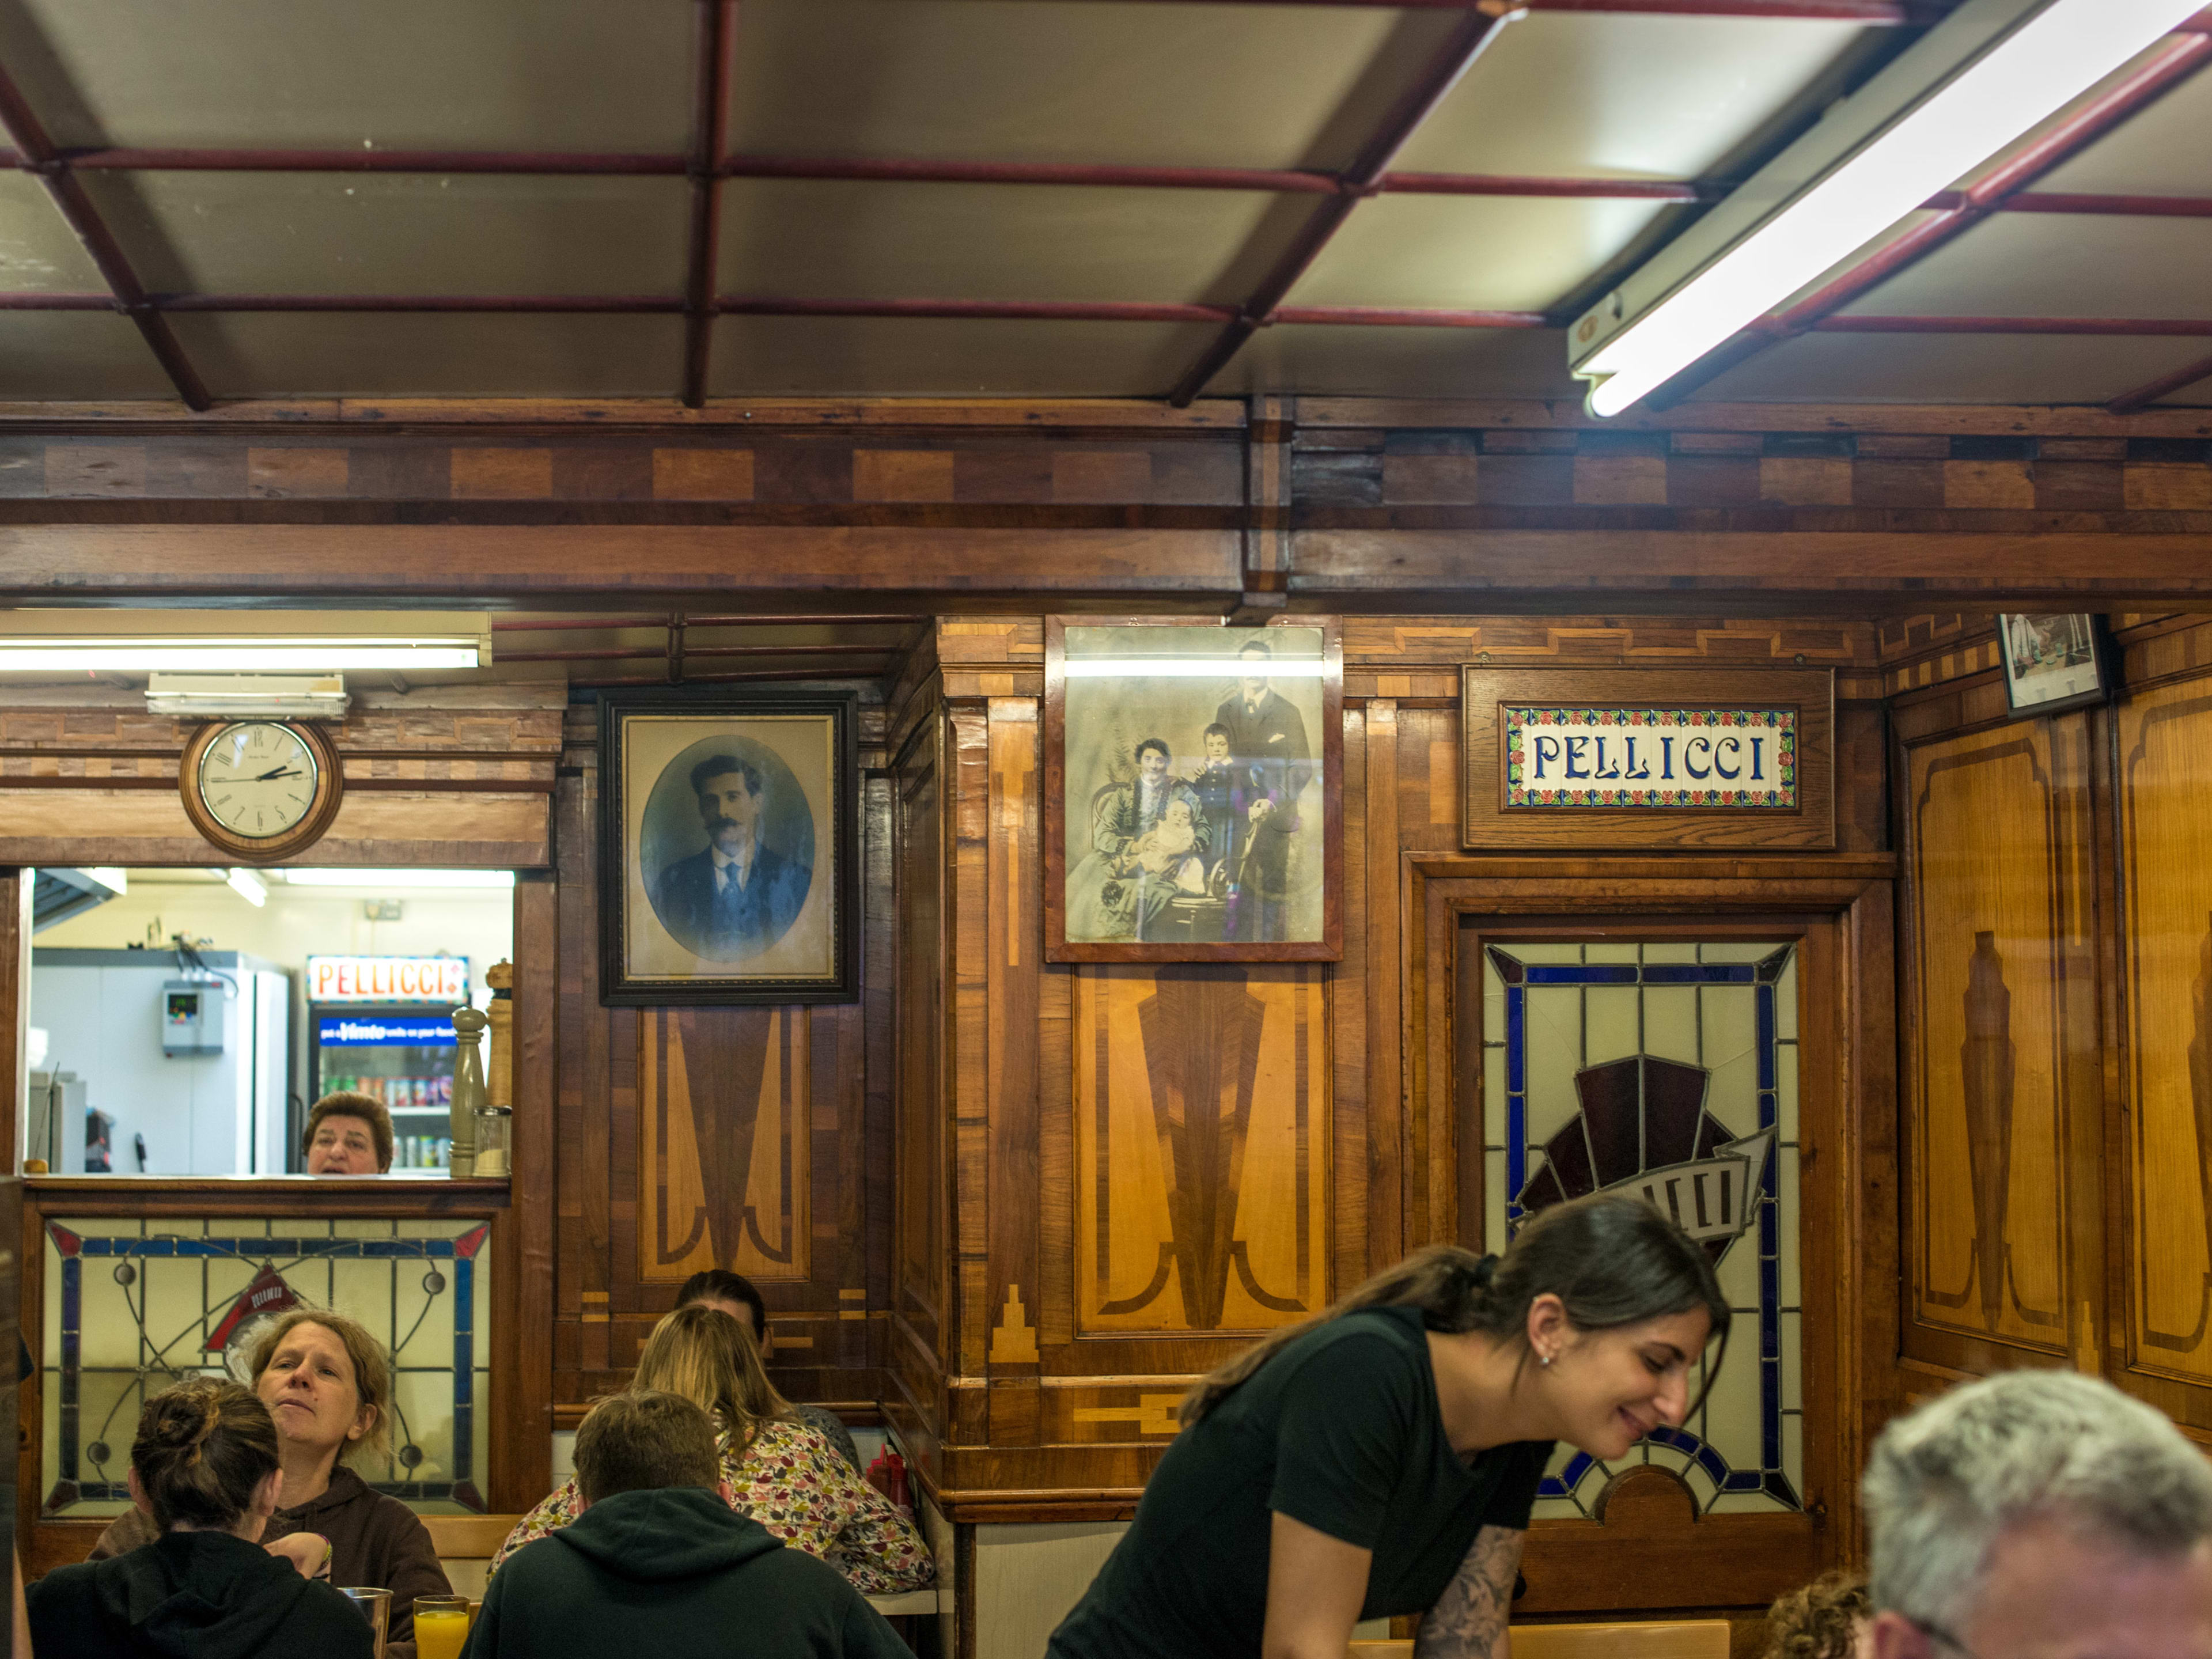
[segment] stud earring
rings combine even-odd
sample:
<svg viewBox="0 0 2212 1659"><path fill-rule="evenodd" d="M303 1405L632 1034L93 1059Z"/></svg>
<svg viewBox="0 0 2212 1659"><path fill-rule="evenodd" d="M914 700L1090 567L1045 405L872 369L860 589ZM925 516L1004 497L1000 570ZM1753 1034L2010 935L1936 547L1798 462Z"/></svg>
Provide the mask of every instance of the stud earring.
<svg viewBox="0 0 2212 1659"><path fill-rule="evenodd" d="M1539 1354L1540 1367L1547 1368L1553 1362L1553 1356L1547 1352Z"/></svg>

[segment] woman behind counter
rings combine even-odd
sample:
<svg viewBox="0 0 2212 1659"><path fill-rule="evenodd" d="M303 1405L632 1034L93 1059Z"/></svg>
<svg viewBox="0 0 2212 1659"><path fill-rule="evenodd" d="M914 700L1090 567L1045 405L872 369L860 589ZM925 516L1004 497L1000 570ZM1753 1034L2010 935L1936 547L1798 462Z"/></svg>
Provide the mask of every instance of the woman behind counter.
<svg viewBox="0 0 2212 1659"><path fill-rule="evenodd" d="M143 1408L132 1448L129 1482L134 1500L150 1510L155 1537L149 1546L118 1557L57 1569L32 1587L26 1600L33 1643L51 1655L161 1656L163 1659L254 1659L269 1653L312 1654L337 1659L369 1659L371 1632L357 1610L329 1585L304 1579L291 1563L261 1548L258 1543L276 1508L283 1479L278 1435L269 1412L254 1394L227 1380L196 1376L152 1397Z"/></svg>
<svg viewBox="0 0 2212 1659"><path fill-rule="evenodd" d="M344 1464L357 1450L380 1451L387 1445L392 1386L389 1360L364 1326L334 1310L299 1309L283 1315L257 1337L250 1355L254 1391L274 1420L282 1460L281 1492L267 1532L271 1553L283 1553L312 1575L329 1577L337 1585L385 1588L392 1591L389 1635L395 1659L412 1659L412 1602L417 1595L451 1593L428 1529L407 1504L373 1489ZM125 1553L155 1540L160 1529L142 1509L118 1516L94 1547L92 1560Z"/></svg>
<svg viewBox="0 0 2212 1659"><path fill-rule="evenodd" d="M788 1544L835 1565L863 1594L886 1594L921 1588L934 1581L934 1564L912 1523L850 1467L819 1430L798 1419L769 1382L749 1328L726 1312L696 1303L676 1310L659 1322L641 1351L632 1388L674 1393L699 1405L717 1424L723 1478L730 1488L732 1507ZM576 1520L582 1506L573 1476L522 1519L493 1559L493 1575L514 1551Z"/></svg>
<svg viewBox="0 0 2212 1659"><path fill-rule="evenodd" d="M1652 1428L1680 1424L1692 1409L1689 1378L1714 1335L1725 1336L1730 1313L1704 1249L1654 1210L1626 1198L1601 1196L1551 1208L1522 1228L1503 1260L1432 1245L1366 1282L1321 1316L1279 1332L1201 1381L1182 1404L1182 1429L1149 1480L1131 1527L1048 1644L1051 1659L1342 1659L1358 1620L1420 1614L1419 1659L1507 1659L1507 1618L1533 1501L1556 1440L1605 1460L1622 1458Z"/></svg>

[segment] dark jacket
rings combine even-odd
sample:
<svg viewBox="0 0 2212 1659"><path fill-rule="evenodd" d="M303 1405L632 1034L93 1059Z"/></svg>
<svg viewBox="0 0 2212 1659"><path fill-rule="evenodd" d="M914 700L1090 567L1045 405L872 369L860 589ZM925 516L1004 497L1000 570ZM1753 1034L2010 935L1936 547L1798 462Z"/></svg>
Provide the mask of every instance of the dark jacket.
<svg viewBox="0 0 2212 1659"><path fill-rule="evenodd" d="M896 1633L833 1565L783 1544L755 1521L733 1512L714 1491L684 1487L625 1492L593 1503L576 1522L517 1551L491 1581L464 1659L530 1659L558 1653L562 1659L697 1659L743 1655L744 1659L912 1659Z"/></svg>
<svg viewBox="0 0 2212 1659"><path fill-rule="evenodd" d="M264 1655L313 1655L318 1659L367 1659L373 1649L368 1623L347 1599L329 1585L302 1578L291 1563L229 1533L196 1531L170 1534L125 1555L55 1570L28 1588L26 1603L34 1649L40 1653L80 1659L132 1659L149 1655L185 1659L257 1659Z"/></svg>
<svg viewBox="0 0 2212 1659"><path fill-rule="evenodd" d="M651 902L662 924L678 942L698 956L726 961L755 954L775 942L793 923L805 902L811 884L811 866L787 859L763 842L757 846L749 877L743 889L718 895L711 848L665 867L653 887Z"/></svg>
<svg viewBox="0 0 2212 1659"><path fill-rule="evenodd" d="M343 1465L334 1469L325 1493L295 1508L276 1511L264 1532L269 1542L295 1532L318 1533L332 1542L331 1583L338 1586L386 1588L392 1591L389 1641L407 1644L392 1659L412 1659L412 1601L416 1595L449 1594L451 1589L426 1526L405 1504L372 1488ZM94 1562L135 1550L157 1538L151 1520L134 1509L121 1515L100 1536L88 1558Z"/></svg>

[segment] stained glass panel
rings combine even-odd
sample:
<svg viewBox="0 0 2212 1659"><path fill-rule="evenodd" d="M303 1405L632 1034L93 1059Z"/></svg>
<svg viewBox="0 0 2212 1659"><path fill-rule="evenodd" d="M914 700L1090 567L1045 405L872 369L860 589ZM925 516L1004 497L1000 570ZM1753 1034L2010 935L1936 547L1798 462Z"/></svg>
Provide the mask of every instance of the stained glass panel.
<svg viewBox="0 0 2212 1659"><path fill-rule="evenodd" d="M1796 947L1789 942L1515 942L1484 951L1483 1044L1487 1248L1503 1251L1515 1229L1542 1207L1599 1190L1627 1192L1669 1213L1708 1249L1734 1315L1729 1358L1689 1422L1646 1437L1623 1466L1607 1465L1567 1445L1555 1454L1534 1510L1539 1519L1589 1516L1611 1477L1629 1464L1656 1464L1680 1475L1705 1513L1795 1511L1802 1508L1803 1425L1800 1358Z"/></svg>
<svg viewBox="0 0 2212 1659"><path fill-rule="evenodd" d="M350 1466L368 1482L427 1513L483 1512L488 1468L483 1403L489 1399L489 1222L441 1219L262 1219L161 1218L47 1220L42 1389L44 1515L87 1518L118 1513L131 1504L125 1482L138 1412L145 1398L184 1376L232 1374L246 1382L246 1358L258 1323L295 1306L331 1308L362 1321L394 1358L394 1397L388 1455L357 1455Z"/></svg>

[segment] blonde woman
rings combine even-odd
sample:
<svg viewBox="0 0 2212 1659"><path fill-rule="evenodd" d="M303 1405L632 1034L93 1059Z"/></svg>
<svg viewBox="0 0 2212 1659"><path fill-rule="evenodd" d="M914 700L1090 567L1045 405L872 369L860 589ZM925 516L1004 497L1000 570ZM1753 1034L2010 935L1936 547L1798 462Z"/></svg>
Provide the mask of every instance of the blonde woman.
<svg viewBox="0 0 2212 1659"><path fill-rule="evenodd" d="M632 1388L677 1394L706 1410L717 1424L721 1472L733 1507L783 1541L835 1565L864 1594L884 1594L920 1588L934 1581L934 1565L913 1524L851 1468L818 1430L797 1419L768 1380L751 1334L744 1323L717 1309L693 1304L669 1314L656 1327L640 1357ZM494 1574L514 1551L570 1523L583 1509L573 1477L524 1516L493 1559Z"/></svg>
<svg viewBox="0 0 2212 1659"><path fill-rule="evenodd" d="M381 1452L387 1445L392 1390L390 1363L384 1350L361 1322L330 1310L296 1309L273 1321L255 1340L249 1356L254 1390L275 1423L282 1479L277 1506L265 1530L270 1553L284 1554L312 1577L327 1577L339 1585L379 1587L392 1590L389 1636L399 1656L412 1656L412 1603L417 1595L450 1594L450 1587L424 1523L404 1503L374 1490L345 1464L358 1454ZM134 1508L104 1531L89 1558L96 1560L136 1550L161 1535L150 1512Z"/></svg>

